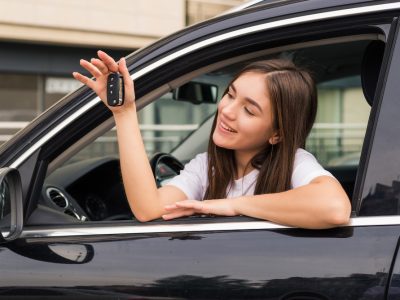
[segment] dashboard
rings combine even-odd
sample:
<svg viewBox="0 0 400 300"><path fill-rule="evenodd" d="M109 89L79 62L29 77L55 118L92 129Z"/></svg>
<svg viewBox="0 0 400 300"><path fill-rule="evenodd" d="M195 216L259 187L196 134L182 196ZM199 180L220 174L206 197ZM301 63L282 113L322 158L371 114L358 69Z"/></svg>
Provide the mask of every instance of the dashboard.
<svg viewBox="0 0 400 300"><path fill-rule="evenodd" d="M79 220L80 221L90 221L132 219L133 215L130 208L124 191L118 158L96 158L67 165L58 169L46 178L43 188L40 203L45 206L49 207Z"/></svg>

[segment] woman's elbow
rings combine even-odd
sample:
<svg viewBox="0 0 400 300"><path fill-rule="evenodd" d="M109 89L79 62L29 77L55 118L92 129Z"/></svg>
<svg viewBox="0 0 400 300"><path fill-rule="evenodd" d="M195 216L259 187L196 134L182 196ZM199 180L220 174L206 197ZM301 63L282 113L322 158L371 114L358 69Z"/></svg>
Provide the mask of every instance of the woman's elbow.
<svg viewBox="0 0 400 300"><path fill-rule="evenodd" d="M346 225L348 224L350 220L351 208L351 204L348 198L346 196L346 199L341 199L332 205L328 214L328 223L333 227Z"/></svg>
<svg viewBox="0 0 400 300"><path fill-rule="evenodd" d="M155 215L138 214L134 214L135 220L139 221L140 223L144 223L155 220L161 218L161 216Z"/></svg>
<svg viewBox="0 0 400 300"><path fill-rule="evenodd" d="M154 219L148 217L148 216L141 214L134 214L136 220L140 222L141 223L149 222L150 221Z"/></svg>

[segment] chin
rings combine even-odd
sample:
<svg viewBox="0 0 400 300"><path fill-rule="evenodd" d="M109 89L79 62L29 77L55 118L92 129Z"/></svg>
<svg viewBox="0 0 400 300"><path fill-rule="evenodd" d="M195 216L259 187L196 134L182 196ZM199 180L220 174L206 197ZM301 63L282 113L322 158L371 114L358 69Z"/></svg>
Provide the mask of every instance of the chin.
<svg viewBox="0 0 400 300"><path fill-rule="evenodd" d="M225 142L223 138L219 137L218 135L214 133L212 138L215 145L219 147L220 148L229 149L234 150L230 147L229 147L228 143Z"/></svg>

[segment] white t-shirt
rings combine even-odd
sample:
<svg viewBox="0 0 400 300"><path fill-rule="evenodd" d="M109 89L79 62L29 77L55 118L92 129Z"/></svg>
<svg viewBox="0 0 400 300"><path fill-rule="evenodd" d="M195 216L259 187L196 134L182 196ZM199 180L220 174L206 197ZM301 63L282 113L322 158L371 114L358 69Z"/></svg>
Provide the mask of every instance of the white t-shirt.
<svg viewBox="0 0 400 300"><path fill-rule="evenodd" d="M167 183L180 189L187 195L188 199L197 200L202 200L206 191L208 183L207 164L208 166L207 153L201 153L191 160L177 176ZM323 175L334 177L331 173L325 170L318 162L312 154L303 149L299 148L296 152L291 180L291 187L296 188L310 183L315 178ZM255 169L243 177L234 181L232 186L228 186L227 198L237 197L245 195L253 195L259 170Z"/></svg>

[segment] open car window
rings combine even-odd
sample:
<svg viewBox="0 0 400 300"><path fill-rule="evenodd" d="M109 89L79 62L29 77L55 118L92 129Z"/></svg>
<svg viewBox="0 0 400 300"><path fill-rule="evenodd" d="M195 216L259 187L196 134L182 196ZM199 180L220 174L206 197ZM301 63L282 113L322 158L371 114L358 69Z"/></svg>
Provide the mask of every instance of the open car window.
<svg viewBox="0 0 400 300"><path fill-rule="evenodd" d="M270 49L238 58L232 63L223 64L218 68L191 73L179 79L181 83L173 89L153 99L138 112L141 129L146 150L150 159L157 152L171 153L184 164L199 153L206 151L213 116L216 110L217 104L230 80L246 64L252 61L279 57L293 60L297 64L305 67L313 73L317 83L319 100L317 118L306 145L307 150L314 154L323 166L333 173L342 184L351 199L370 111L370 107L363 94L361 83L361 65L364 52L372 40L377 40L377 35L364 35L355 37L347 37L342 40L338 39L285 46L276 51ZM44 184L40 204L82 221L132 220L133 216L130 210L125 196L119 167L117 139L112 120L108 120L108 131L97 137L73 155L49 172ZM166 172L165 180L172 178L167 166L163 165Z"/></svg>

